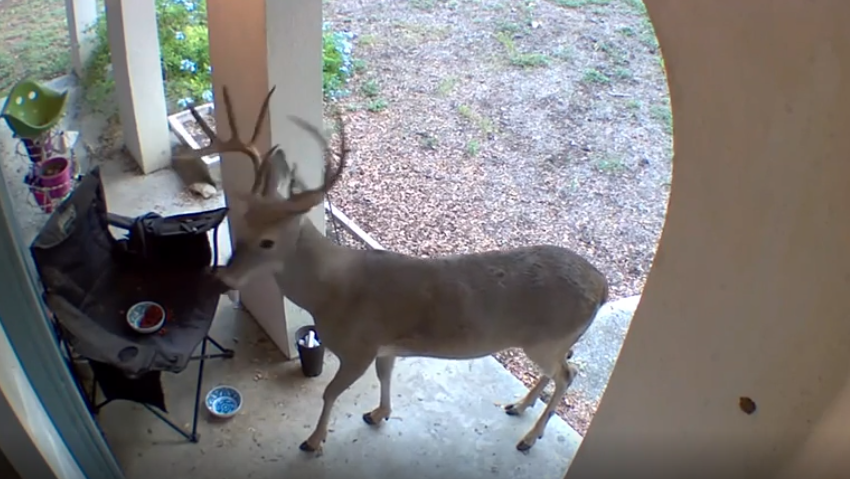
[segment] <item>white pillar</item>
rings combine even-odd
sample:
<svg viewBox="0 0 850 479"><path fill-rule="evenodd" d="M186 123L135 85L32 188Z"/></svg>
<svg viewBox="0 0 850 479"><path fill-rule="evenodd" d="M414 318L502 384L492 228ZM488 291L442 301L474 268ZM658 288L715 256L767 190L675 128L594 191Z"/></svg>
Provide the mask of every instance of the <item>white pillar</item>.
<svg viewBox="0 0 850 479"><path fill-rule="evenodd" d="M694 477L698 478L776 477L818 479L847 477L850 464L850 392L845 390L850 376L850 248L850 195L848 188L850 145L850 91L845 84L850 65L850 2L749 0L745 2L646 0L663 51L671 92L675 141L674 175L665 227L643 295L600 407L565 479Z"/></svg>
<svg viewBox="0 0 850 479"><path fill-rule="evenodd" d="M105 0L108 28L108 36L112 59L116 99L118 103L124 141L128 151L146 174L169 166L171 154L165 95L161 72L160 53L157 31L155 4L153 0L130 1Z"/></svg>
<svg viewBox="0 0 850 479"><path fill-rule="evenodd" d="M96 0L66 0L66 12L70 41L71 59L73 71L79 78L83 77L85 67L90 57L94 44L94 31L89 29L97 20L98 9Z"/></svg>
<svg viewBox="0 0 850 479"><path fill-rule="evenodd" d="M272 86L277 86L270 105L270 134L263 134L257 144L261 150L269 148L274 142L286 151L288 160L296 163L299 174L308 186L320 182L323 166L321 152L312 138L286 119L286 115L294 114L320 126L322 119L322 44L321 39L322 3L309 1L247 0L236 2L224 0L208 0L209 37L216 107L215 111L217 128L225 137L229 135L220 91L223 85L228 85L240 131L250 134L265 95ZM287 300L283 300L272 276L268 275L255 279L239 293L242 304L266 331L281 351L289 358L297 357L293 334L298 327L313 323L310 315ZM248 159L239 154L223 154L221 160L223 187L227 199L234 191L248 191L253 181L253 171ZM324 232L323 208L317 207L309 217ZM239 203L228 201L232 214L237 215L244 211ZM238 237L237 225L230 221L232 238Z"/></svg>

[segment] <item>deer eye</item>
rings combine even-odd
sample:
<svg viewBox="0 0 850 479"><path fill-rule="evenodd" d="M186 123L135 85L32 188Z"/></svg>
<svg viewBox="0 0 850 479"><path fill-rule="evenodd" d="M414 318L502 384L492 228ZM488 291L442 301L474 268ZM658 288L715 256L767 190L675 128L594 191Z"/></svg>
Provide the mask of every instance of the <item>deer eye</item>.
<svg viewBox="0 0 850 479"><path fill-rule="evenodd" d="M269 239L264 239L259 242L259 247L263 249L272 249L274 246L274 241Z"/></svg>

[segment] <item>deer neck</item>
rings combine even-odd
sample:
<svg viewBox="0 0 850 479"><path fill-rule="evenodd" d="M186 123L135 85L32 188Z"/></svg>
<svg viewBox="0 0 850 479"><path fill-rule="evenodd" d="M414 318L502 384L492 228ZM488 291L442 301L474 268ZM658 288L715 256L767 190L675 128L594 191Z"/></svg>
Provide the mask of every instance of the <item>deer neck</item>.
<svg viewBox="0 0 850 479"><path fill-rule="evenodd" d="M315 317L316 313L327 301L329 286L335 271L355 251L339 245L335 243L322 234L318 230L308 218L302 217L297 239L294 245L285 252L283 270L275 275L281 294L300 307L308 311Z"/></svg>

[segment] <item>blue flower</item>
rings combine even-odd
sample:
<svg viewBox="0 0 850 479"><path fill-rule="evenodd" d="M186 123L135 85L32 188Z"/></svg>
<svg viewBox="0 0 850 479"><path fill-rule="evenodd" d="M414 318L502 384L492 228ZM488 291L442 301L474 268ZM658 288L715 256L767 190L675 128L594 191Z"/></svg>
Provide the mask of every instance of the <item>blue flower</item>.
<svg viewBox="0 0 850 479"><path fill-rule="evenodd" d="M202 94L202 99L206 102L212 102L213 100L213 92L210 90L204 90Z"/></svg>
<svg viewBox="0 0 850 479"><path fill-rule="evenodd" d="M182 2L187 11L191 12L195 10L196 6L193 0L185 0Z"/></svg>
<svg viewBox="0 0 850 479"><path fill-rule="evenodd" d="M339 43L342 52L347 55L351 53L352 51L352 47L351 43L347 40L341 40Z"/></svg>
<svg viewBox="0 0 850 479"><path fill-rule="evenodd" d="M195 72L197 68L196 64L192 61L187 59L185 59L181 61L180 65L180 69L183 71L188 71L193 73Z"/></svg>
<svg viewBox="0 0 850 479"><path fill-rule="evenodd" d="M175 38L178 40L185 40L186 37L184 33L180 31L179 31L175 33Z"/></svg>
<svg viewBox="0 0 850 479"><path fill-rule="evenodd" d="M190 105L194 104L194 99L190 97L184 97L186 98L182 98L177 101L178 106L182 108L185 108Z"/></svg>

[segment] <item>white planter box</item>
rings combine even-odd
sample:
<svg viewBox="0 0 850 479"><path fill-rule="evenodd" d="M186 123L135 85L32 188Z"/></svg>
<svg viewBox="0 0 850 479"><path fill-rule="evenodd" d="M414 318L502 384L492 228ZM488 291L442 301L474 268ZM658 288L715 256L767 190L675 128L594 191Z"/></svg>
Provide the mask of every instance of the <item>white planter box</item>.
<svg viewBox="0 0 850 479"><path fill-rule="evenodd" d="M171 129L185 145L195 150L202 148L189 132L183 124L187 122L195 122L194 118L189 110L187 109L168 116L167 120ZM214 109L214 103L208 103L195 107L198 113L203 116L211 113ZM207 165L211 165L220 162L220 155L209 155L202 158Z"/></svg>

